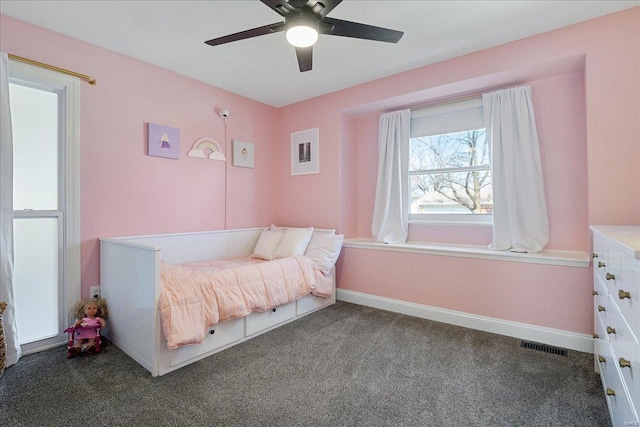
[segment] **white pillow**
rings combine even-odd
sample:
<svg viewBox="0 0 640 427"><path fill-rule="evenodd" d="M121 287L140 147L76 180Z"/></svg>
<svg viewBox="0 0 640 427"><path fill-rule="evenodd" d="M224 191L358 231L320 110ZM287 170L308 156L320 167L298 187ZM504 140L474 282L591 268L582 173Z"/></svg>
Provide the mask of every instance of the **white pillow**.
<svg viewBox="0 0 640 427"><path fill-rule="evenodd" d="M312 259L324 274L328 274L336 262L340 253L343 242L343 235L327 234L314 234L304 255Z"/></svg>
<svg viewBox="0 0 640 427"><path fill-rule="evenodd" d="M257 243L253 254L249 257L254 258L269 260L273 260L275 252L278 247L285 234L264 229Z"/></svg>
<svg viewBox="0 0 640 427"><path fill-rule="evenodd" d="M283 237L275 252L275 258L283 258L293 256L303 256L308 245L313 233L313 227L308 228L289 228L283 233L278 233Z"/></svg>

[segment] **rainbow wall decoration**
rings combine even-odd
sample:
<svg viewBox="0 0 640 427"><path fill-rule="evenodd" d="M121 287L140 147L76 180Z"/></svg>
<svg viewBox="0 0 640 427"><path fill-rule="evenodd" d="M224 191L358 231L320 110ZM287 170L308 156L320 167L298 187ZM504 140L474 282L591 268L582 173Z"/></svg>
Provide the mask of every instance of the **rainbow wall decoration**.
<svg viewBox="0 0 640 427"><path fill-rule="evenodd" d="M194 144L192 149L188 152L188 156L215 160L226 161L226 158L222 152L220 145L214 140L210 138L203 137L197 140ZM211 151L208 157L205 152L205 148Z"/></svg>

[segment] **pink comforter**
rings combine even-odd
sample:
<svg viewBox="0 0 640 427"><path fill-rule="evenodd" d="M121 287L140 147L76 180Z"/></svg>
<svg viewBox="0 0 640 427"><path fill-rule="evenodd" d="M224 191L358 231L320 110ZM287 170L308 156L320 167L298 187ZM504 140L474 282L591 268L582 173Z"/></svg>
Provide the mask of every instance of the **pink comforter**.
<svg viewBox="0 0 640 427"><path fill-rule="evenodd" d="M214 262L189 263L181 266L162 263L161 272L163 287L160 297L159 306L163 329L169 348L173 349L183 345L202 343L206 337L208 328L218 322L246 316L255 311L266 311L278 306L295 300L311 292L319 296L331 296L331 279L323 275L311 259L304 257L289 257L266 262L254 262L243 260L234 260L233 268L221 267Z"/></svg>

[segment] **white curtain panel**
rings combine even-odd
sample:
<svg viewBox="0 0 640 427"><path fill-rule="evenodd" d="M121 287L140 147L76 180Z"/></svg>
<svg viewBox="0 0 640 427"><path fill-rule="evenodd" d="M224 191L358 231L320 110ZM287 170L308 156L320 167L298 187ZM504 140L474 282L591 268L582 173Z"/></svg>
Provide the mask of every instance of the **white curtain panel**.
<svg viewBox="0 0 640 427"><path fill-rule="evenodd" d="M405 243L408 235L408 175L410 124L410 110L401 110L380 115L379 128L379 161L376 193L372 224L372 234L374 239L379 242L390 243Z"/></svg>
<svg viewBox="0 0 640 427"><path fill-rule="evenodd" d="M10 106L8 72L8 54L0 52L0 301L8 302L8 307L3 316L3 325L7 350L5 366L16 364L21 355L21 351L18 339L15 318L15 310L13 286L13 261L14 257L13 236L13 145Z"/></svg>
<svg viewBox="0 0 640 427"><path fill-rule="evenodd" d="M508 250L516 252L540 252L548 242L549 232L543 177L537 132L532 101L531 89L528 85L482 95L486 130L492 149L493 215L493 240L489 247L498 250Z"/></svg>

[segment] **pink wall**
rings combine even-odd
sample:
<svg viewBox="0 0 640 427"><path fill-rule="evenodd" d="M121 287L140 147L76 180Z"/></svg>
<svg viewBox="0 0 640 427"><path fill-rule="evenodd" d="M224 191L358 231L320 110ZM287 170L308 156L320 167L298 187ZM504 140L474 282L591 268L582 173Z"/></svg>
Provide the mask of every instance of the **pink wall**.
<svg viewBox="0 0 640 427"><path fill-rule="evenodd" d="M5 16L0 14L0 50L90 75L97 79L97 86L81 85L81 251L83 295L87 295L89 286L99 283L99 237L106 236L195 231L268 225L274 216L277 207L269 190L275 181L272 164L277 160L271 146L276 130L276 109L131 58ZM180 160L146 156L146 125L148 121L180 129ZM187 153L198 138L207 136L226 146L227 163L188 157ZM254 142L257 160L255 170L231 166L231 138ZM227 120L226 145L224 123L217 113L220 107L232 112Z"/></svg>
<svg viewBox="0 0 640 427"><path fill-rule="evenodd" d="M640 224L640 192L628 191L628 182L640 182L640 170L637 166L640 156L640 128L637 121L640 116L640 82L638 78L640 59L640 7L621 12L406 72L285 107L280 109L281 126L278 134L281 166L278 179L281 186L290 192L281 198L284 209L279 212L280 222L339 224L338 212L334 209L327 211L325 206L339 206L340 194L338 183L333 181L342 173L339 160L342 152L359 141L341 139L341 122L346 115L356 116L467 95L471 93L558 76L583 70L585 92L578 101L586 112L587 176L587 214L589 223ZM288 160L289 136L292 131L320 127L321 175L304 177L291 177L285 164ZM367 214L358 210L358 223L368 220ZM574 100L568 97L558 102L574 104ZM360 195L354 195L350 198L355 205ZM300 205L309 206L304 212L295 207ZM343 168L355 167L344 162ZM357 234L364 228L358 227Z"/></svg>
<svg viewBox="0 0 640 427"><path fill-rule="evenodd" d="M547 249L584 250L587 246L588 208L586 128L584 102L584 75L581 70L572 73L527 82L532 88L545 182L545 190L550 222L550 238ZM357 233L362 237L371 235L371 221L374 205L378 155L377 141L379 116L382 111L358 117L357 152L358 178L357 203L358 216ZM488 245L492 239L491 226L453 226L409 224L409 240L420 241Z"/></svg>
<svg viewBox="0 0 640 427"><path fill-rule="evenodd" d="M372 251L346 248L343 253L338 276L340 287L344 289L479 315L590 334L592 326L590 269L515 263L510 262ZM587 155L583 64L579 62L565 74L522 82L532 87L545 181L545 190L550 222L550 239L547 248L586 251L588 246ZM358 236L370 235L377 169L377 128L380 111L357 118L358 210ZM409 240L486 245L491 242L491 226L432 226L411 224ZM565 72L565 68L552 67L550 73ZM572 300L570 307L560 301Z"/></svg>
<svg viewBox="0 0 640 427"><path fill-rule="evenodd" d="M467 313L586 334L593 333L593 310L592 281L589 269L497 261L381 251L344 248L338 266L338 280L342 289Z"/></svg>
<svg viewBox="0 0 640 427"><path fill-rule="evenodd" d="M640 115L640 7L396 75L282 108L279 140L287 141L290 132L311 127L320 127L321 174L308 177L304 182L283 172L278 177L280 185L290 191L283 199L278 221L304 224L327 223L349 236L369 237L377 167L377 119L380 112L420 105L526 83L532 86L540 138L550 219L550 248L589 251L589 223L640 224L640 192L630 189L629 184L640 182L640 127L637 122ZM587 269L373 251L346 248L338 265L339 288L449 309L582 333L592 333L591 271ZM491 238L490 227L431 227L414 225L410 227L410 239L456 243L487 244ZM356 185L333 184L332 179L350 173L356 168ZM357 216L355 224L341 217L341 212L355 212ZM343 124L356 127L355 135L342 133ZM280 159L287 158L289 146L282 143ZM340 161L353 155L355 146L356 161ZM294 209L294 205L310 207L304 211Z"/></svg>
<svg viewBox="0 0 640 427"><path fill-rule="evenodd" d="M550 248L588 250L588 223L640 224L640 192L629 190L628 184L640 182L640 128L637 121L640 116L640 7L424 67L278 109L272 108L121 55L0 15L0 50L96 76L97 87L82 85L81 150L83 290L98 282L98 236L103 236L244 227L273 223L338 229L346 235L368 237L376 170L377 115L381 112L528 82L533 85L552 226ZM488 316L584 333L591 332L590 271L583 269L345 249L339 264L339 284L341 288ZM231 139L236 138L256 143L256 169L250 170L185 156L190 144L202 135L224 140L224 126L216 114L219 107L231 110L226 141L228 157ZM290 176L290 132L319 127L320 131L320 175ZM146 121L181 128L182 156L178 162L144 155L144 125ZM411 236L415 239L484 244L490 239L490 230L412 227Z"/></svg>

